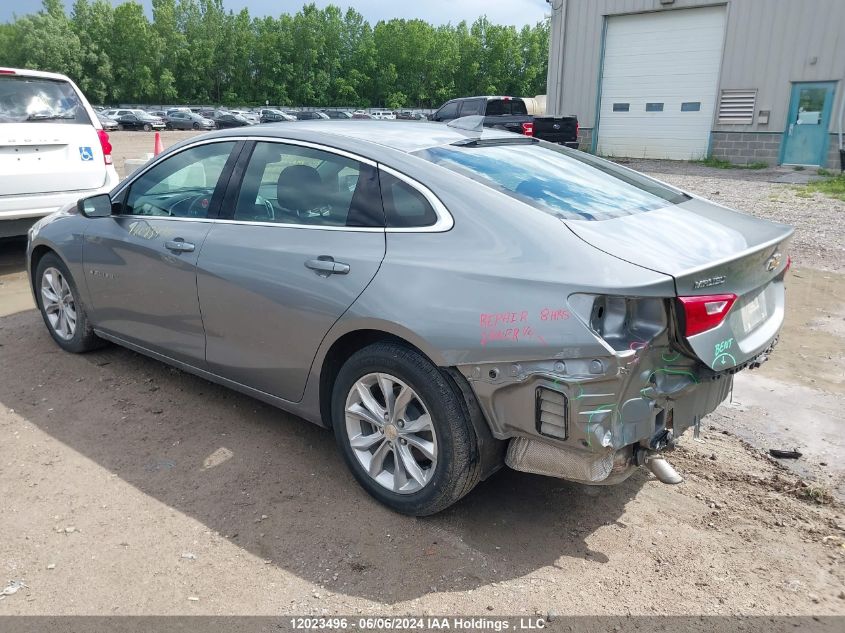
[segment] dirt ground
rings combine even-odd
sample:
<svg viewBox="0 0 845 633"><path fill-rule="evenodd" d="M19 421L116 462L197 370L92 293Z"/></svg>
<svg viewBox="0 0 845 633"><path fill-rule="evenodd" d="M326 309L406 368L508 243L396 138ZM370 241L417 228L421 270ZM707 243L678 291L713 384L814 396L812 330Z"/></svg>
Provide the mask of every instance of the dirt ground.
<svg viewBox="0 0 845 633"><path fill-rule="evenodd" d="M63 353L50 339L26 289L21 242L0 242L0 557L0 589L13 580L26 585L0 600L0 614L503 614L692 614L845 615L845 508L831 497L845 492L842 404L845 400L845 276L803 250L790 274L787 323L773 359L759 370L740 374L732 399L706 421L702 444L687 435L670 460L687 480L678 486L665 486L643 471L616 487L593 488L503 469L451 509L428 519L412 519L392 513L369 498L348 474L329 433L290 415L116 346L82 356ZM125 132L112 135L117 163L151 150L153 135ZM762 454L775 442L778 448L800 447L805 456L789 469ZM741 198L745 181L725 178L718 189ZM659 174L662 179L695 179L696 175ZM782 186L764 184L777 196L789 195ZM168 133L164 144L190 134ZM841 239L841 224L827 228Z"/></svg>

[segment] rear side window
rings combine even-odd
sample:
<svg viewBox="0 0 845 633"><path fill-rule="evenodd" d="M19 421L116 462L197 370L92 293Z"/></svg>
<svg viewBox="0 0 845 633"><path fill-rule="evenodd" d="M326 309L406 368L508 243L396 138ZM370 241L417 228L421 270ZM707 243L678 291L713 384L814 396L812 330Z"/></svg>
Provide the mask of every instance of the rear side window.
<svg viewBox="0 0 845 633"><path fill-rule="evenodd" d="M74 124L91 124L91 121L78 95L71 85L66 81L10 75L1 75L0 80L0 123L43 122Z"/></svg>
<svg viewBox="0 0 845 633"><path fill-rule="evenodd" d="M422 193L404 181L380 169L379 176L383 204L388 228L414 228L432 226L437 222L437 214Z"/></svg>
<svg viewBox="0 0 845 633"><path fill-rule="evenodd" d="M384 217L379 202L375 168L350 158L313 148L272 142L257 142L244 174L234 212L234 219L240 221L328 227L384 227Z"/></svg>
<svg viewBox="0 0 845 633"><path fill-rule="evenodd" d="M481 99L474 99L462 102L460 110L460 116L484 115L484 109L485 101Z"/></svg>
<svg viewBox="0 0 845 633"><path fill-rule="evenodd" d="M527 115L527 109L524 102L520 99L493 99L488 101L486 111L486 116L496 116Z"/></svg>
<svg viewBox="0 0 845 633"><path fill-rule="evenodd" d="M485 145L468 147L446 146L419 151L416 155L464 175L538 209L560 218L574 220L604 220L630 215L684 202L690 198L681 192L603 159L550 144L533 142L526 144Z"/></svg>

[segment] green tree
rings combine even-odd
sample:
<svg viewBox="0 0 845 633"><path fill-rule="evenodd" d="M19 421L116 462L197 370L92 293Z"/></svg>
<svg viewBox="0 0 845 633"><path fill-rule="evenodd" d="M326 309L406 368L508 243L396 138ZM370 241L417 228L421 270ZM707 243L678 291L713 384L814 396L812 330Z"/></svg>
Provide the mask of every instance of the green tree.
<svg viewBox="0 0 845 633"><path fill-rule="evenodd" d="M82 49L79 38L74 32L65 12L61 0L44 0L42 10L34 15L21 17L14 24L14 31L10 39L11 57L15 66L62 73L77 81L82 75Z"/></svg>
<svg viewBox="0 0 845 633"><path fill-rule="evenodd" d="M548 64L549 22L518 28L493 24L483 16L472 22L434 26L422 20L387 20L371 26L358 11L330 5L320 9L312 1L293 14L252 18L246 8L237 13L225 10L224 0L152 0L152 22L137 0L123 0L113 9L111 0L74 0L70 18L66 14L63 0L44 0L41 11L0 26L0 63L62 72L74 77L92 101L170 103L179 101L205 104L342 105L346 106L435 107L456 96L501 93L527 97L544 92Z"/></svg>
<svg viewBox="0 0 845 633"><path fill-rule="evenodd" d="M93 4L89 4L88 0L76 0L73 6L71 23L74 32L79 39L81 50L80 58L81 72L78 84L88 98L96 103L103 103L113 95L113 78L111 58L108 54L109 36L113 27L113 10L111 4L103 0L94 0Z"/></svg>
<svg viewBox="0 0 845 633"><path fill-rule="evenodd" d="M138 103L153 102L158 95L159 86L155 73L157 69L160 52L160 43L144 13L143 6L133 0L116 6L114 13L111 42L108 51L114 67L114 99L119 102Z"/></svg>

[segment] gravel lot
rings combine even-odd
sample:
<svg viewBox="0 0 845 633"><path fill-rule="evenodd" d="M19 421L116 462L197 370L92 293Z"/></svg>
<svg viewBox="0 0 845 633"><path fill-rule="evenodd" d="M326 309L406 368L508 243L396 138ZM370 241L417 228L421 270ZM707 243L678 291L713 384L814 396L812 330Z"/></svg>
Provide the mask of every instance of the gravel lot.
<svg viewBox="0 0 845 633"><path fill-rule="evenodd" d="M642 471L620 486L595 488L503 470L450 510L423 520L394 515L367 497L347 472L328 432L267 406L116 346L86 355L63 354L50 340L26 290L19 243L0 243L0 499L0 562L7 581L23 581L26 587L0 599L0 614L538 614L845 614L845 506L829 500L831 492L845 493L842 404L845 397L845 280L841 264L845 203L796 197L789 186L769 183L764 173L664 163L637 163L634 167L724 204L797 225L787 322L779 352L759 371L740 374L733 398L707 421L702 444L687 436L671 460L687 479L683 485L666 487ZM112 134L118 170L126 159L152 150L152 134L126 132ZM761 453L775 438L785 447L800 445L806 456L789 470ZM164 133L165 146L192 133Z"/></svg>
<svg viewBox="0 0 845 633"><path fill-rule="evenodd" d="M630 161L627 165L678 187L709 199L720 204L771 220L793 225L796 229L791 252L795 263L813 268L841 272L845 271L845 232L841 226L845 215L845 203L818 193L803 198L793 185L774 183L770 181L784 173L784 169L746 170L728 170L705 167L699 164L674 161Z"/></svg>

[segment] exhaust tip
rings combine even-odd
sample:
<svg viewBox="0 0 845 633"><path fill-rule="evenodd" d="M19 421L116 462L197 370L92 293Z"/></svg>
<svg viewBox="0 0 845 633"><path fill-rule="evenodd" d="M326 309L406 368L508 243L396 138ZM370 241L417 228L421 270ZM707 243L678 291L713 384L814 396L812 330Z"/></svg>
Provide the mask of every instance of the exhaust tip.
<svg viewBox="0 0 845 633"><path fill-rule="evenodd" d="M658 453L650 453L646 458L645 465L658 480L666 484L677 484L681 483L685 480L662 455Z"/></svg>

